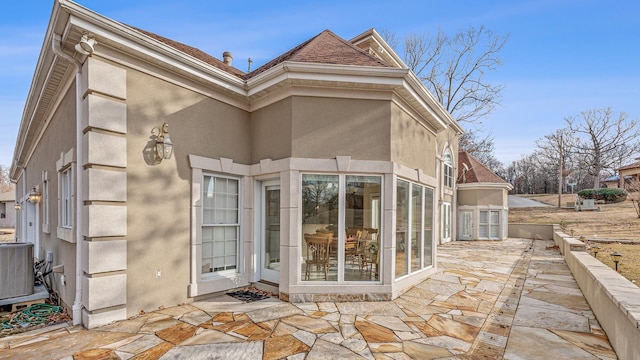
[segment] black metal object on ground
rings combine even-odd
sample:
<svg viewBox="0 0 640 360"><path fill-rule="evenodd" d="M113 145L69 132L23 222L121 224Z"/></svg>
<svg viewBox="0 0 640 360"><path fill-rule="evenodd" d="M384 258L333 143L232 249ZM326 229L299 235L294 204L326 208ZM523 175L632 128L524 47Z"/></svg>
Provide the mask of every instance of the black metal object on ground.
<svg viewBox="0 0 640 360"><path fill-rule="evenodd" d="M239 290L231 292L225 293L228 295L236 299L240 300L244 302L249 302L267 299L269 296L265 292L258 290L254 290L248 289L250 290Z"/></svg>

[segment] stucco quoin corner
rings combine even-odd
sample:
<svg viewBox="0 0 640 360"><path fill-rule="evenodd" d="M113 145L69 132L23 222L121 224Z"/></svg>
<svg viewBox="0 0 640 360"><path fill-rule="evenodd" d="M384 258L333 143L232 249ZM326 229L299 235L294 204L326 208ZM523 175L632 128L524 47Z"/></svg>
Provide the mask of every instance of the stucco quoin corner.
<svg viewBox="0 0 640 360"><path fill-rule="evenodd" d="M82 84L84 89L89 92L95 92L123 100L127 98L126 75L126 69L104 62L93 57L89 57L84 64L82 74Z"/></svg>

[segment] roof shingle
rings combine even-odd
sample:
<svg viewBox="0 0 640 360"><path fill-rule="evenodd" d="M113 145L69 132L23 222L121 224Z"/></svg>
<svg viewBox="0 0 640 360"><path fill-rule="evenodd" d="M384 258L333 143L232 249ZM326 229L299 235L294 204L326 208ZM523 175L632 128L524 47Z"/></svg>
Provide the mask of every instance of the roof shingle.
<svg viewBox="0 0 640 360"><path fill-rule="evenodd" d="M483 164L465 151L460 151L458 154L458 169L459 173L457 181L458 184L469 183L507 183L504 180L489 169Z"/></svg>
<svg viewBox="0 0 640 360"><path fill-rule="evenodd" d="M341 38L329 30L324 30L323 32L290 50L253 71L247 74L247 79L253 77L285 61L290 61L312 63L334 64L385 67L389 67L389 65L352 44Z"/></svg>
<svg viewBox="0 0 640 360"><path fill-rule="evenodd" d="M126 25L133 29L142 33L175 49L193 57L226 72L239 78L244 79L246 74L242 71L227 64L195 47L190 46L144 30L128 25Z"/></svg>

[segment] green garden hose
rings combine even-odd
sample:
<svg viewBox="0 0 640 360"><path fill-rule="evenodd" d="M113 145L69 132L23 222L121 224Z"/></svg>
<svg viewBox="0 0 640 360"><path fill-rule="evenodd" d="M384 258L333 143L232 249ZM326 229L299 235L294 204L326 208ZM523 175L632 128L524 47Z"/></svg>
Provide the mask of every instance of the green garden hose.
<svg viewBox="0 0 640 360"><path fill-rule="evenodd" d="M42 304L35 304L24 309L11 319L5 320L2 321L1 325L3 329L12 329L18 327L16 326L24 327L43 324L48 322L50 316L62 312L62 307L44 303Z"/></svg>

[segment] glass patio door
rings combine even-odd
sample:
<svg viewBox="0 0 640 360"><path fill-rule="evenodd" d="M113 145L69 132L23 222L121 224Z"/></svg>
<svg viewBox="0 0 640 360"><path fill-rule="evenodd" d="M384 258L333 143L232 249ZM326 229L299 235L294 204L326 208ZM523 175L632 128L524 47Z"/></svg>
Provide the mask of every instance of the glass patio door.
<svg viewBox="0 0 640 360"><path fill-rule="evenodd" d="M275 283L279 283L280 273L280 184L276 181L264 182L262 186L262 200L261 257L261 279Z"/></svg>

